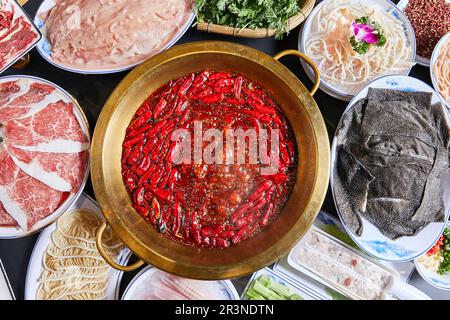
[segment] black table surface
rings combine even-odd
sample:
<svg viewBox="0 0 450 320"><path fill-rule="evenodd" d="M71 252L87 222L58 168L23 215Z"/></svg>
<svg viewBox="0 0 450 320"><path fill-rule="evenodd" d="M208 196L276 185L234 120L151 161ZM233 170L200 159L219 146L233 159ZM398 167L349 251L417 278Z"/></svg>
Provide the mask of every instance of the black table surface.
<svg viewBox="0 0 450 320"><path fill-rule="evenodd" d="M26 74L44 78L61 86L76 98L83 109L89 121L91 132L95 128L95 124L105 102L114 89L125 76L127 72L105 75L81 75L64 71L49 64L40 56L35 48L31 53L31 62L25 69L19 70L9 69L2 75ZM17 299L23 299L24 295L25 280L29 261L38 234L24 238L11 240L0 240L0 258L3 263ZM270 55L274 55L279 52L288 49L298 49L299 28L294 29L289 35L282 40L274 40L273 38L255 39L238 38L200 32L193 28L188 31L176 44L195 41L217 40L235 42L253 47ZM325 119L331 142L336 126L348 103L336 99L319 90L314 97ZM309 89L313 84L304 72L298 59L293 57L286 57L281 60ZM429 69L418 65L413 67L410 75L431 84ZM322 210L337 215L329 188ZM25 10L33 18L42 0L31 0L25 6ZM136 272L131 272L124 275L121 285L122 292ZM240 292L248 280L248 277L232 281ZM84 191L88 194L94 196L91 184L89 180Z"/></svg>

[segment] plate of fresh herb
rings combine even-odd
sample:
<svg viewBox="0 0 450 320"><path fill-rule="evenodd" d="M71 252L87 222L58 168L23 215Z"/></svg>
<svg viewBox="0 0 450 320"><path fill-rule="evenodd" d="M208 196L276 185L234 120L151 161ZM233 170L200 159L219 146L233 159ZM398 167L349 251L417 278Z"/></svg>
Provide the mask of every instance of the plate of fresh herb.
<svg viewBox="0 0 450 320"><path fill-rule="evenodd" d="M197 22L197 28L202 31L244 37L255 38L270 37L275 36L276 39L281 39L284 35L304 21L311 11L315 4L315 0L262 0L258 1L244 0L196 0Z"/></svg>

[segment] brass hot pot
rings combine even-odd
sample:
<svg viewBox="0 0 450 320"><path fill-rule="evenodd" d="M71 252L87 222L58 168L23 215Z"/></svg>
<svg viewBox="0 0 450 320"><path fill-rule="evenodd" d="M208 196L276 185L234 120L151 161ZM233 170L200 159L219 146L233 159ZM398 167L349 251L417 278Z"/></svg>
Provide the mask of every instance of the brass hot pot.
<svg viewBox="0 0 450 320"><path fill-rule="evenodd" d="M318 106L312 96L320 83L318 74L311 94L305 87L290 71L277 60L286 55L293 54L301 57L310 63L308 58L293 50L282 52L273 58L259 51L246 46L224 42L195 42L174 47L151 58L131 72L114 91L105 105L96 125L92 146L91 174L95 193L106 220L105 224L100 228L97 238L100 252L113 267L127 271L134 269L146 262L168 272L189 278L204 279L223 279L243 276L271 264L288 252L310 227L322 205L327 189L329 174L329 143L326 128ZM299 156L299 166L295 186L284 209L272 225L246 241L223 250L190 247L171 241L158 232L133 209L121 176L121 151L126 129L136 110L152 92L168 81L205 69L240 73L262 85L270 91L283 108L295 132ZM101 244L101 238L107 222L129 249L143 260L134 265L126 267L119 266L107 256Z"/></svg>

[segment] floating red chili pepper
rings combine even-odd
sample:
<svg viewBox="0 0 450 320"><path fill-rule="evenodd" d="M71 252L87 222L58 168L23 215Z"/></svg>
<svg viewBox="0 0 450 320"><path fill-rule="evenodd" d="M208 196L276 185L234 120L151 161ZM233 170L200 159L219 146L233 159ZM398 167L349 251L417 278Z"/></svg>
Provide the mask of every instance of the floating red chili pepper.
<svg viewBox="0 0 450 320"><path fill-rule="evenodd" d="M173 197L172 193L169 191L168 190L156 187L152 187L152 191L159 200L170 203Z"/></svg>
<svg viewBox="0 0 450 320"><path fill-rule="evenodd" d="M177 96L182 96L186 94L191 86L194 80L195 76L193 73L192 75L188 76L180 86L177 93L179 95Z"/></svg>
<svg viewBox="0 0 450 320"><path fill-rule="evenodd" d="M135 145L140 142L145 138L145 134L141 134L141 135L136 136L132 138L127 137L127 139L123 144L123 148L127 148Z"/></svg>
<svg viewBox="0 0 450 320"><path fill-rule="evenodd" d="M265 227L268 225L269 221L270 218L273 212L274 207L273 203L269 203L265 211L262 216L262 218L260 222L261 227Z"/></svg>
<svg viewBox="0 0 450 320"><path fill-rule="evenodd" d="M255 201L259 198L260 198L263 193L272 186L272 181L268 180L265 180L261 183L260 183L249 197L248 200L251 201Z"/></svg>
<svg viewBox="0 0 450 320"><path fill-rule="evenodd" d="M140 177L138 184L140 186L147 182L149 182L148 181L157 167L155 165L151 165L147 171Z"/></svg>
<svg viewBox="0 0 450 320"><path fill-rule="evenodd" d="M146 122L151 118L153 114L151 110L147 110L142 114L133 122L132 123L128 129L127 132L131 132L132 130L136 129Z"/></svg>
<svg viewBox="0 0 450 320"><path fill-rule="evenodd" d="M210 80L214 80L226 78L230 77L230 74L229 73L221 72L214 72L216 73L212 73L209 77Z"/></svg>
<svg viewBox="0 0 450 320"><path fill-rule="evenodd" d="M167 100L163 97L161 97L158 102L154 109L153 114L154 114L153 116L155 120L159 118L165 109L167 105Z"/></svg>
<svg viewBox="0 0 450 320"><path fill-rule="evenodd" d="M140 148L134 148L133 150L127 159L127 163L130 165L132 165L139 161L142 155L141 150L138 149Z"/></svg>
<svg viewBox="0 0 450 320"><path fill-rule="evenodd" d="M213 90L211 88L207 87L196 94L190 97L191 100L199 100L206 97L211 95L213 94Z"/></svg>
<svg viewBox="0 0 450 320"><path fill-rule="evenodd" d="M133 197L133 203L139 206L142 206L144 202L144 198L145 188L142 186L141 186L134 192Z"/></svg>
<svg viewBox="0 0 450 320"><path fill-rule="evenodd" d="M145 155L141 160L137 168L137 169L136 173L139 175L143 175L149 168L151 164L151 161L149 156L147 155Z"/></svg>
<svg viewBox="0 0 450 320"><path fill-rule="evenodd" d="M224 98L224 95L221 93L217 93L215 94L211 94L213 95L206 96L200 99L203 103L209 104L222 102Z"/></svg>
<svg viewBox="0 0 450 320"><path fill-rule="evenodd" d="M175 203L172 210L172 214L174 218L174 221L172 227L172 233L176 235L180 232L180 228L182 223L181 208L181 206L177 203Z"/></svg>

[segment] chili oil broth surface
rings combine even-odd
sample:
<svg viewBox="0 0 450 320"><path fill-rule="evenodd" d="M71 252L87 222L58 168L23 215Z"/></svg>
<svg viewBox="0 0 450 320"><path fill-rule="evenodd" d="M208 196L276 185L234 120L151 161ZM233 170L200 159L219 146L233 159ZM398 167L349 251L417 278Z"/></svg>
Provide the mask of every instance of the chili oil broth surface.
<svg viewBox="0 0 450 320"><path fill-rule="evenodd" d="M282 110L264 88L240 75L209 71L204 71L169 82L149 96L134 116L127 130L123 146L122 167L123 178L135 209L160 232L171 239L187 245L224 248L249 238L270 224L281 211L294 185L297 165L297 153L294 133ZM268 165L259 162L253 164L249 163L248 137L246 141L245 164L237 164L238 145L235 140L234 164L226 164L226 149L225 130L240 128L244 130L265 128L270 139L270 129L280 129L280 152L279 169L276 174L268 176L261 175L261 168ZM190 163L174 164L173 159L177 156L176 142L171 141L172 132L177 129L188 129L191 135L191 153L194 154L194 121L201 121L203 135L207 129L215 128L223 132L223 164ZM212 142L204 141L202 151Z"/></svg>

